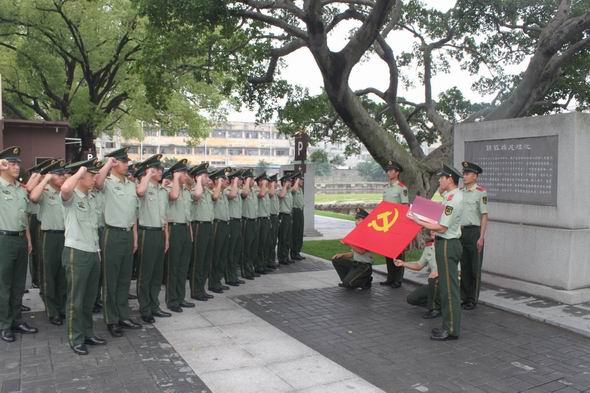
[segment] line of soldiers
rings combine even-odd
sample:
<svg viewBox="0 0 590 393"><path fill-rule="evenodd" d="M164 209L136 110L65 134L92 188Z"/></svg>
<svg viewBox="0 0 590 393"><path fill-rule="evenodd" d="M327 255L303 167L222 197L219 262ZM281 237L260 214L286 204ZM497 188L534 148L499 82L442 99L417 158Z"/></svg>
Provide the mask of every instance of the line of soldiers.
<svg viewBox="0 0 590 393"><path fill-rule="evenodd" d="M186 282L188 278L191 299L206 301L214 297L209 292L220 293L245 283L241 278L249 280L305 258L300 255L303 239L303 175L298 172L285 172L279 180L278 175L268 176L265 171L255 176L253 169L210 168L208 162L191 167L182 159L164 172L159 153L130 168L127 147L110 152L102 162L95 159L69 164L59 159L49 160L31 169L31 175L26 185L19 183L20 167L20 147L12 147L0 152L0 252L0 339L9 342L15 341L14 332L36 333L37 329L23 322L21 311L26 276L27 254L34 252L32 275L46 307L47 316L52 324L65 325L69 343L73 351L81 356L88 353L87 345L105 345L106 340L95 335L92 320L93 309L101 305L109 332L114 337L121 337L126 329L140 329L142 325L131 318L128 298L136 257L137 297L142 321L148 323L173 315L160 308L159 296L161 285L165 283L165 300L168 310L179 313L196 305L186 300ZM31 205L39 206L34 219L38 221L36 245L28 216L35 212Z"/></svg>

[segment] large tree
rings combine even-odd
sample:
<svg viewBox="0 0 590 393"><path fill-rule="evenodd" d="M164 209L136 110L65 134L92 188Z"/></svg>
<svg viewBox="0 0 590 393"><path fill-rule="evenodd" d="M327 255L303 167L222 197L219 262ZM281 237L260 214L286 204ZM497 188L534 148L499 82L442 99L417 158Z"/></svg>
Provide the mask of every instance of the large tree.
<svg viewBox="0 0 590 393"><path fill-rule="evenodd" d="M282 130L292 132L307 128L315 139L342 140L345 136L364 144L372 156L382 164L393 157L407 168L405 175L418 193L432 192L433 174L441 163L451 160L453 129L457 122L503 119L562 110L575 103L578 109L584 109L590 100L588 89L590 62L590 2L586 0L459 0L448 11L442 12L418 0L227 0L217 3L216 13L238 31L243 42L240 48L252 55L247 60L256 62L255 66L246 67L238 53L226 60L251 73L245 79L249 84L242 94L244 100L261 104L261 115L268 115L268 109L279 111ZM323 94L311 97L307 92L291 88L280 77L282 58L300 49L306 49L311 53L323 78ZM472 88L494 98L484 103L470 103L457 87L436 96L433 92L433 77L448 77L452 62L458 62L465 71L481 76ZM364 58L375 56L388 67L388 82L385 88L370 86L354 91L350 85L351 72ZM181 21L183 27L199 28L190 15L204 5L200 1L178 0L155 13L148 13L152 21ZM417 79L423 89L423 99L416 103L404 98L404 88ZM415 43L411 51L394 51L397 42L408 39L408 34ZM441 146L427 156L420 146L422 142L440 142ZM346 41L336 49L330 38L337 34L341 39L343 26L347 30ZM510 73L511 66L526 62L525 71ZM269 100L269 96L288 99L286 105L279 105L276 100ZM143 0L146 4L162 2ZM263 66L263 72L252 72Z"/></svg>
<svg viewBox="0 0 590 393"><path fill-rule="evenodd" d="M140 17L134 3L129 0L101 0L89 1L67 0L2 0L0 7L0 73L3 79L3 104L6 116L27 119L66 120L71 124L73 136L82 138L82 149L87 150L93 146L95 135L120 129L124 136L141 137L140 121L157 124L173 133L181 129L186 129L191 137L197 138L206 134L210 123L200 110L207 109L212 111L222 102L219 93L208 84L183 76L173 77L168 69L158 69L157 74L167 76L167 91L157 100L149 99L147 95L154 71L151 67L155 37L150 36L145 27L145 18Z"/></svg>

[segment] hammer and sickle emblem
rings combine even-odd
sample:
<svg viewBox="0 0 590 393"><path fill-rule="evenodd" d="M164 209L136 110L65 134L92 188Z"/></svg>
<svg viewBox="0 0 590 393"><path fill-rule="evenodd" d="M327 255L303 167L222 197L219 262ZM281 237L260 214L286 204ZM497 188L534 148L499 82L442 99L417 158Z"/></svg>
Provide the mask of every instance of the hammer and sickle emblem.
<svg viewBox="0 0 590 393"><path fill-rule="evenodd" d="M388 232L398 219L399 213L397 209L394 209L394 212L388 211L379 214L376 219L370 222L368 226L379 232ZM390 217L393 213L393 217L390 221ZM378 224L379 219L381 222L381 224Z"/></svg>

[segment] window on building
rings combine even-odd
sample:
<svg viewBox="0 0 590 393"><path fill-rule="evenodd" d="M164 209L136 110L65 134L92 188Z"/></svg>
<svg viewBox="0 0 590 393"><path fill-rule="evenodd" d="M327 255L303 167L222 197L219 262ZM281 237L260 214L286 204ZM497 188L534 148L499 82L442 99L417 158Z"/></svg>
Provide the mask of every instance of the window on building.
<svg viewBox="0 0 590 393"><path fill-rule="evenodd" d="M259 149L257 148L246 148L245 151L245 155L250 156L258 156L259 154Z"/></svg>
<svg viewBox="0 0 590 393"><path fill-rule="evenodd" d="M238 130L239 131L228 131L227 134L229 138L234 138L239 139L243 138L243 134L242 131Z"/></svg>
<svg viewBox="0 0 590 393"><path fill-rule="evenodd" d="M259 132L259 135L260 139L270 139L271 137L271 133L269 132Z"/></svg>
<svg viewBox="0 0 590 393"><path fill-rule="evenodd" d="M228 148L228 151L229 155L234 156L238 156L243 154L243 152L242 148Z"/></svg>
<svg viewBox="0 0 590 393"><path fill-rule="evenodd" d="M275 156L289 156L289 148L276 148L275 151Z"/></svg>
<svg viewBox="0 0 590 393"><path fill-rule="evenodd" d="M158 129L156 128L144 128L144 135L147 136L158 136Z"/></svg>
<svg viewBox="0 0 590 393"><path fill-rule="evenodd" d="M195 148L195 154L198 155L206 155L206 150L204 146L198 146L196 147Z"/></svg>
<svg viewBox="0 0 590 393"><path fill-rule="evenodd" d="M128 147L128 153L131 154L139 154L139 147L137 146L125 146Z"/></svg>
<svg viewBox="0 0 590 393"><path fill-rule="evenodd" d="M182 137L187 137L188 135L188 131L186 129L182 129L178 131L176 135Z"/></svg>
<svg viewBox="0 0 590 393"><path fill-rule="evenodd" d="M263 156L270 156L271 154L271 149L269 148L261 148L260 151L260 155Z"/></svg>
<svg viewBox="0 0 590 393"><path fill-rule="evenodd" d="M250 139L258 139L259 136L257 131L247 131L243 134L245 134L245 138Z"/></svg>
<svg viewBox="0 0 590 393"><path fill-rule="evenodd" d="M157 153L157 147L155 146L149 146L144 145L142 150L142 154L147 154L152 155Z"/></svg>
<svg viewBox="0 0 590 393"><path fill-rule="evenodd" d="M212 161L211 160L210 165L215 166L224 166L226 164L225 161Z"/></svg>
<svg viewBox="0 0 590 393"><path fill-rule="evenodd" d="M104 142L104 148L109 149L115 148L116 146L115 147L115 142Z"/></svg>
<svg viewBox="0 0 590 393"><path fill-rule="evenodd" d="M226 130L214 129L211 134L212 137L221 138L225 138L226 136Z"/></svg>
<svg viewBox="0 0 590 393"><path fill-rule="evenodd" d="M163 154L175 154L175 149L174 145L169 145L165 146L161 146L160 149L160 153Z"/></svg>
<svg viewBox="0 0 590 393"><path fill-rule="evenodd" d="M191 149L190 147L182 146L176 146L176 154L186 155L190 155L191 153Z"/></svg>
<svg viewBox="0 0 590 393"><path fill-rule="evenodd" d="M209 150L209 154L212 155L224 155L226 154L226 150L225 148L217 147L210 147Z"/></svg>

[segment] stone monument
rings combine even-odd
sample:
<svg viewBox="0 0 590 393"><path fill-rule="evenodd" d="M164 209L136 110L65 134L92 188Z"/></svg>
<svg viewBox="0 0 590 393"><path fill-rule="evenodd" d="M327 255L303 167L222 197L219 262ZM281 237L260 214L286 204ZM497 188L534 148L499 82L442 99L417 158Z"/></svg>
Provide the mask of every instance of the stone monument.
<svg viewBox="0 0 590 393"><path fill-rule="evenodd" d="M454 163L458 169L463 159L477 163L485 170L477 182L487 189L490 210L483 265L483 281L488 283L571 304L590 301L590 178L588 174L590 159L590 114L570 113L547 116L463 124L455 126L454 145Z"/></svg>

